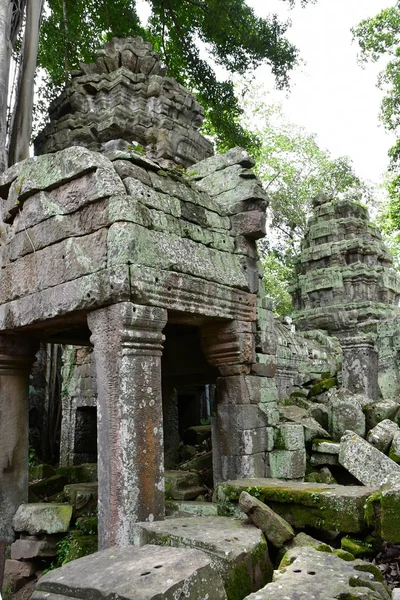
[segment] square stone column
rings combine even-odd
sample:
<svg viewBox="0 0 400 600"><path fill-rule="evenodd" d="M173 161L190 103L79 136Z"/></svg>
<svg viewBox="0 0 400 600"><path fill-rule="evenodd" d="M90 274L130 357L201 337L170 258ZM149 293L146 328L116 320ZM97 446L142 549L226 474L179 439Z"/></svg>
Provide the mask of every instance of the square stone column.
<svg viewBox="0 0 400 600"><path fill-rule="evenodd" d="M0 338L0 542L11 542L14 538L14 532L12 526L12 520L20 504L28 502L28 452L29 418L28 400L29 388L29 377L37 346L28 342L23 338L15 336L2 336Z"/></svg>
<svg viewBox="0 0 400 600"><path fill-rule="evenodd" d="M342 378L344 387L355 393L359 393L363 394L372 400L378 400L378 354L374 340L368 336L356 336L340 339L343 355Z"/></svg>
<svg viewBox="0 0 400 600"><path fill-rule="evenodd" d="M99 548L103 549L115 545L124 546L133 543L131 526L136 522L164 519L164 463L161 379L161 357L164 338L162 331L167 321L167 311L156 307L149 307L123 302L88 313L88 323L94 348L98 394L98 471L99 493Z"/></svg>

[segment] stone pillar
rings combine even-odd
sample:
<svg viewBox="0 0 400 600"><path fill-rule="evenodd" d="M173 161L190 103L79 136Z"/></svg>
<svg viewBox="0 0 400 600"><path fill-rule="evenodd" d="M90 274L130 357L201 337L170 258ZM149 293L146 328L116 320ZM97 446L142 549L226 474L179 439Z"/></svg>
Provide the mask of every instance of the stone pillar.
<svg viewBox="0 0 400 600"><path fill-rule="evenodd" d="M360 393L373 400L378 400L378 353L374 341L371 337L364 336L345 337L340 340L343 353L342 379L344 387L355 393Z"/></svg>
<svg viewBox="0 0 400 600"><path fill-rule="evenodd" d="M276 405L277 394L275 382L266 377L255 375L254 368L264 366L256 362L257 358L255 350L255 323L234 321L229 323L210 323L202 327L202 347L209 362L217 367L222 375L217 382L217 412L212 424L213 440L213 470L215 484L230 479L238 479L248 477L264 477L266 472L266 453L273 449L273 427L279 422L279 414Z"/></svg>
<svg viewBox="0 0 400 600"><path fill-rule="evenodd" d="M0 338L0 542L11 542L14 538L14 532L12 526L12 519L20 504L27 502L28 498L28 453L29 419L28 397L29 391L29 377L34 358L36 346L27 342L22 338L15 336L2 336Z"/></svg>
<svg viewBox="0 0 400 600"><path fill-rule="evenodd" d="M124 546L132 543L132 525L136 522L164 519L164 487L163 428L161 382L161 361L163 336L162 331L167 321L167 310L137 305L125 301L92 312L88 316L88 325L92 333L91 340L94 346L98 392L98 470L99 492L99 548L103 549L115 545Z"/></svg>

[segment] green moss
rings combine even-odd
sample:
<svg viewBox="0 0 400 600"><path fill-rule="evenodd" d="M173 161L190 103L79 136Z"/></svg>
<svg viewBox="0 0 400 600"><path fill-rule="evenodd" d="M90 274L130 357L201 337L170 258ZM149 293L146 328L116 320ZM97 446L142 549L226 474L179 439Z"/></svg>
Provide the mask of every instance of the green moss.
<svg viewBox="0 0 400 600"><path fill-rule="evenodd" d="M371 556L375 554L374 549L370 545L358 540L353 539L348 537L344 537L341 541L341 548L346 551L352 554L354 557L359 558L367 556Z"/></svg>
<svg viewBox="0 0 400 600"><path fill-rule="evenodd" d="M336 549L332 552L335 554L340 558L343 560L348 561L354 561L355 559L354 555L351 553L342 549Z"/></svg>
<svg viewBox="0 0 400 600"><path fill-rule="evenodd" d="M384 579L382 574L378 567L370 563L366 562L362 564L358 564L354 566L355 569L362 572L366 572L370 573L374 576L375 580L379 582L384 583Z"/></svg>
<svg viewBox="0 0 400 600"><path fill-rule="evenodd" d="M318 551L328 553L332 553L332 549L329 545L321 543L317 546L314 548Z"/></svg>
<svg viewBox="0 0 400 600"><path fill-rule="evenodd" d="M364 507L364 517L368 527L378 530L380 526L379 521L381 520L376 516L379 511L380 503L382 495L382 492L377 492L368 497Z"/></svg>
<svg viewBox="0 0 400 600"><path fill-rule="evenodd" d="M308 398L311 398L320 394L328 390L337 385L337 380L335 377L331 377L333 378L326 379L319 382L313 385L308 394Z"/></svg>
<svg viewBox="0 0 400 600"><path fill-rule="evenodd" d="M237 566L229 573L228 578L225 583L225 588L228 600L241 600L251 592L251 578L246 565L242 564Z"/></svg>

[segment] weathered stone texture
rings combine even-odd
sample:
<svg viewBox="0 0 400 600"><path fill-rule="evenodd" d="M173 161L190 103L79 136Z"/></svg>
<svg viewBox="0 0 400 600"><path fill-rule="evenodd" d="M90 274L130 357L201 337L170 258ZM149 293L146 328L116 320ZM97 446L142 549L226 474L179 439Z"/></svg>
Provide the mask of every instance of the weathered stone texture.
<svg viewBox="0 0 400 600"><path fill-rule="evenodd" d="M204 111L193 95L173 79L166 77L158 56L152 49L151 45L138 38L122 40L114 38L102 50L98 51L96 63L81 66L81 71L75 73L71 83L50 107L50 122L35 141L35 153L53 152L69 146L82 145L94 150L113 151L114 147L121 148L121 143L112 145L113 141L126 140L125 150L141 151L143 146L147 155L166 166L178 164L188 166L212 154L212 144L201 135L198 130L203 120ZM128 55L134 60L123 60Z"/></svg>
<svg viewBox="0 0 400 600"><path fill-rule="evenodd" d="M111 594L118 600L136 599L145 600L155 600L160 597L170 600L180 597L184 597L190 600L226 600L226 594L220 576L211 566L209 558L202 552L198 550L178 548L165 548L154 546L145 546L141 548L131 547L125 548L113 548L71 562L58 569L51 571L41 578L32 596L33 600L45 600L49 595L83 599L89 597L106 597Z"/></svg>
<svg viewBox="0 0 400 600"><path fill-rule="evenodd" d="M398 465L379 450L353 432L349 431L341 439L341 446L339 456L339 462L364 485L368 486L380 486L386 483L389 478L393 479L400 482L400 466Z"/></svg>
<svg viewBox="0 0 400 600"><path fill-rule="evenodd" d="M257 592L248 596L246 600L275 600L279 598L286 599L307 600L311 598L318 600L332 600L342 598L356 598L360 600L390 600L391 596L390 590L384 584L378 568L360 560L350 561L344 561L333 553L325 552L320 552L313 548L304 548L300 547L289 550L285 556L279 569L274 572L273 582Z"/></svg>

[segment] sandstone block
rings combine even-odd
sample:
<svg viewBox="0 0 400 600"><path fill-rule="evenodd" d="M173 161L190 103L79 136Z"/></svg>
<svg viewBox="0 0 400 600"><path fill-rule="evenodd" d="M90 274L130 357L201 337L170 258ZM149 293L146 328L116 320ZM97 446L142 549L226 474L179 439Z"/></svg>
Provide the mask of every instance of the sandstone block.
<svg viewBox="0 0 400 600"><path fill-rule="evenodd" d="M334 442L327 440L314 440L312 446L312 451L327 454L338 455L340 450L340 443Z"/></svg>
<svg viewBox="0 0 400 600"><path fill-rule="evenodd" d="M395 434L400 432L398 425L389 419L385 419L379 423L372 429L368 433L367 438L366 438L368 442L382 452L387 453L392 442L393 438Z"/></svg>
<svg viewBox="0 0 400 600"><path fill-rule="evenodd" d="M248 596L245 600L276 600L277 598L300 599L312 598L316 600L324 600L338 598L356 598L360 600L370 600L374 598L378 600L390 600L391 596L390 592L383 582L382 576L378 568L359 559L352 561L344 561L335 554L327 552L320 552L313 548L307 547L298 547L288 551L280 568L274 572L273 582L269 584L259 591Z"/></svg>
<svg viewBox="0 0 400 600"><path fill-rule="evenodd" d="M389 458L391 458L394 462L399 463L400 463L400 431L396 431L394 434L392 442L389 451Z"/></svg>
<svg viewBox="0 0 400 600"><path fill-rule="evenodd" d="M293 528L281 517L265 504L247 492L243 491L239 498L239 506L250 518L255 525L262 531L269 542L273 545L278 548L282 547L284 543L293 538L295 534Z"/></svg>
<svg viewBox="0 0 400 600"><path fill-rule="evenodd" d="M34 562L24 561L9 559L5 561L4 578L4 582L3 589L8 589L10 586L13 592L17 591L30 579L34 576L37 566Z"/></svg>
<svg viewBox="0 0 400 600"><path fill-rule="evenodd" d="M114 547L71 562L58 569L49 572L41 578L32 597L33 600L44 600L53 595L72 598L107 597L111 595L117 600L155 600L160 597L169 600L184 597L190 600L197 600L208 596L210 600L226 600L226 594L220 577L212 567L209 559L202 551L184 548L165 548L154 546L144 546L140 549L130 546L125 548Z"/></svg>
<svg viewBox="0 0 400 600"><path fill-rule="evenodd" d="M275 448L278 450L303 450L305 446L304 433L304 429L301 424L291 423L283 423L278 425L275 431Z"/></svg>
<svg viewBox="0 0 400 600"><path fill-rule="evenodd" d="M271 477L281 479L301 479L305 477L306 461L306 454L305 449L301 450L274 450L270 453L269 458L270 463L269 464Z"/></svg>
<svg viewBox="0 0 400 600"><path fill-rule="evenodd" d="M57 556L58 545L59 537L49 538L41 540L39 539L17 539L11 546L11 558L15 560L27 560L37 558Z"/></svg>
<svg viewBox="0 0 400 600"><path fill-rule="evenodd" d="M364 412L366 416L366 421L367 431L373 428L380 422L387 419L394 420L399 411L400 405L393 400L387 399L382 401L367 404L364 408Z"/></svg>
<svg viewBox="0 0 400 600"><path fill-rule="evenodd" d="M177 500L191 500L196 498L207 491L204 485L202 484L198 473L186 471L176 471L170 470L165 472L165 492L167 497Z"/></svg>
<svg viewBox="0 0 400 600"><path fill-rule="evenodd" d="M340 531L346 533L358 533L368 530L368 526L365 516L365 505L369 496L377 491L377 487L351 486L343 486L335 484L311 483L288 481L266 478L245 478L223 482L217 487L215 495L222 511L226 506L234 508L237 504L241 493L245 491L257 496L264 503L290 523L294 528L303 529L309 526L326 531Z"/></svg>
<svg viewBox="0 0 400 600"><path fill-rule="evenodd" d="M271 565L264 536L260 530L252 525L246 525L242 521L227 517L192 517L188 518L179 518L149 523L139 523L134 526L136 534L135 545L152 544L201 549L211 559L211 563L220 574L223 579L228 599L236 598L240 600L251 590L259 589L261 582L270 580L271 572Z"/></svg>
<svg viewBox="0 0 400 600"><path fill-rule="evenodd" d="M365 416L360 405L352 400L342 400L334 396L328 404L329 416L329 432L334 441L339 441L345 432L349 430L353 431L360 436L364 436L366 428L365 421Z"/></svg>
<svg viewBox="0 0 400 600"><path fill-rule="evenodd" d="M72 515L72 509L71 505L57 504L31 503L33 504L24 504L19 507L13 519L13 528L18 532L27 532L31 535L64 533L68 531Z"/></svg>
<svg viewBox="0 0 400 600"><path fill-rule="evenodd" d="M342 436L340 445L339 462L345 468L364 485L375 486L380 486L385 484L389 477L399 481L400 485L400 466L398 465L384 454L353 432L349 431Z"/></svg>

